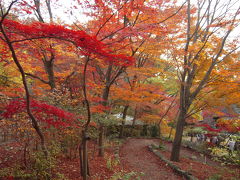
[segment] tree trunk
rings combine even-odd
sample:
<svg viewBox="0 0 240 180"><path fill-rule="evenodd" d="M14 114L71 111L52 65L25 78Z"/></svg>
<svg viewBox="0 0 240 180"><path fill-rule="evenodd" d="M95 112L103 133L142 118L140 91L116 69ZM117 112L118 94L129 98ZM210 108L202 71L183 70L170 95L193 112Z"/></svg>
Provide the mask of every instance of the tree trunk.
<svg viewBox="0 0 240 180"><path fill-rule="evenodd" d="M124 136L124 130L125 122L123 120L122 123L120 127L119 138L121 138L121 140Z"/></svg>
<svg viewBox="0 0 240 180"><path fill-rule="evenodd" d="M80 167L81 171L81 174L84 180L88 179L87 178L87 175L89 175L88 160L87 141L89 138L87 137L87 133L89 124L91 121L91 115L90 104L87 97L86 81L86 77L87 67L90 60L89 56L88 56L85 63L83 73L82 85L85 103L87 111L87 121L84 126L84 130L82 132L82 144L81 144L79 152L81 165Z"/></svg>
<svg viewBox="0 0 240 180"><path fill-rule="evenodd" d="M22 81L22 83L24 87L26 99L26 110L28 115L31 120L32 126L34 128L40 139L41 145L41 147L46 159L48 159L48 152L45 143L45 138L41 130L37 120L33 114L32 113L30 105L31 104L30 99L30 95L25 72L22 66L19 61L13 45L11 41L5 32L5 31L2 25L0 25L0 29L7 44L11 53L12 57L13 60L19 71L21 75Z"/></svg>
<svg viewBox="0 0 240 180"><path fill-rule="evenodd" d="M99 133L99 137L98 146L99 144L98 154L100 157L104 157L104 125L102 124L100 124ZM108 98L110 89L110 85L106 85L103 91L102 100L103 98L102 105L106 107L107 105Z"/></svg>
<svg viewBox="0 0 240 180"><path fill-rule="evenodd" d="M83 166L83 159L82 148L82 144L83 142L81 142L81 144L79 146L79 153L80 167L80 173L83 178L83 171L84 173ZM83 137L82 140L83 141Z"/></svg>
<svg viewBox="0 0 240 180"><path fill-rule="evenodd" d="M160 139L161 137L161 124L158 124L158 135Z"/></svg>
<svg viewBox="0 0 240 180"><path fill-rule="evenodd" d="M86 135L86 133L83 129L82 140L82 142L79 148L79 152L80 164L80 168L81 174L84 180L87 180L88 175L90 175L88 161L88 156L87 141L88 139Z"/></svg>
<svg viewBox="0 0 240 180"><path fill-rule="evenodd" d="M159 123L158 126L158 131L159 143L159 147L162 147L164 143L163 144L163 140L161 134L161 123Z"/></svg>
<svg viewBox="0 0 240 180"><path fill-rule="evenodd" d="M173 127L171 127L168 138L170 139L172 134Z"/></svg>
<svg viewBox="0 0 240 180"><path fill-rule="evenodd" d="M44 62L44 66L47 74L48 76L49 84L52 90L53 89L56 87L55 80L54 72L53 67L53 60L48 60L50 61L42 61Z"/></svg>
<svg viewBox="0 0 240 180"><path fill-rule="evenodd" d="M127 114L127 111L129 107L129 105L126 105L124 108L123 112L122 121L122 126L121 124L120 131L119 138L123 138L124 136L124 128Z"/></svg>
<svg viewBox="0 0 240 180"><path fill-rule="evenodd" d="M177 161L178 163L179 159L180 151L182 139L183 132L185 121L186 111L182 110L179 115L178 118L176 129L176 132L174 140L171 154L171 158L169 158L173 161Z"/></svg>
<svg viewBox="0 0 240 180"><path fill-rule="evenodd" d="M137 107L136 105L134 115L133 119L132 126L135 126L136 122L137 114Z"/></svg>
<svg viewBox="0 0 240 180"><path fill-rule="evenodd" d="M88 163L87 157L88 159L87 154L87 142L85 134L84 133L83 142L83 179L86 180L87 179L88 171L88 167L87 169L88 164L87 161Z"/></svg>
<svg viewBox="0 0 240 180"><path fill-rule="evenodd" d="M99 140L98 144L99 144L98 154L100 157L104 157L104 126L102 125L100 125L100 129L98 130L100 130L99 135Z"/></svg>

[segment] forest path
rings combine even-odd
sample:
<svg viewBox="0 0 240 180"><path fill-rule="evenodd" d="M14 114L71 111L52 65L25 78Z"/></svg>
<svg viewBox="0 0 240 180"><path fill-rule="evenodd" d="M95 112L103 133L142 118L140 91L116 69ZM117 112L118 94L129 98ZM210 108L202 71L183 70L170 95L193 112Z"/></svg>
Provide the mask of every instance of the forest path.
<svg viewBox="0 0 240 180"><path fill-rule="evenodd" d="M153 139L140 139L130 138L124 143L120 150L120 156L121 162L125 167L127 166L132 171L145 173L143 174L145 175L141 176L141 180L179 180L183 179L182 177L174 173L172 169L169 167L161 160L155 155L151 152L149 151L148 146L152 144L159 144L159 140Z"/></svg>

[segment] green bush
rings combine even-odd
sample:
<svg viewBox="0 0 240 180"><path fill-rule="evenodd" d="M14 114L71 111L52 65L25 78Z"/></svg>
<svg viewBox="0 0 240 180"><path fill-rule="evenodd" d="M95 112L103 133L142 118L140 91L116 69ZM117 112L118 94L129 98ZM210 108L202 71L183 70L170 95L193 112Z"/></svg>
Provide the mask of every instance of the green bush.
<svg viewBox="0 0 240 180"><path fill-rule="evenodd" d="M213 175L206 180L221 180L222 178L222 176L218 174L215 174Z"/></svg>
<svg viewBox="0 0 240 180"><path fill-rule="evenodd" d="M210 154L211 151L210 151L208 147L208 143L206 142L202 142L194 143L196 142L187 141L183 140L182 143L183 146L193 149L198 152L206 154Z"/></svg>
<svg viewBox="0 0 240 180"><path fill-rule="evenodd" d="M30 173L28 173L19 166L14 166L16 167L13 167L9 168L11 167L1 169L0 172L0 179L8 179L8 177L12 177L20 179L29 180L27 179L32 179L35 177Z"/></svg>
<svg viewBox="0 0 240 180"><path fill-rule="evenodd" d="M50 156L49 156L47 160L45 156L42 152L35 152L32 159L32 172L33 176L39 179L49 179L52 175L51 171L55 166L55 161L54 157Z"/></svg>
<svg viewBox="0 0 240 180"><path fill-rule="evenodd" d="M22 168L19 166L17 166L9 168L4 168L0 170L0 177L5 177L3 178L9 177L13 177L19 179L29 179L33 180L42 179L51 179L52 174L51 171L51 170L54 166L54 161L52 157L51 157L47 160L42 152L37 152L32 156L31 163L31 168L27 169Z"/></svg>
<svg viewBox="0 0 240 180"><path fill-rule="evenodd" d="M120 127L116 125L112 125L107 127L107 132L106 133L107 137L111 138L115 138L119 137L119 135Z"/></svg>
<svg viewBox="0 0 240 180"><path fill-rule="evenodd" d="M107 164L106 164L108 169L111 170L113 170L120 162L119 157L115 156L117 157L109 157L107 160Z"/></svg>
<svg viewBox="0 0 240 180"><path fill-rule="evenodd" d="M124 129L124 133L125 137L140 137L141 135L141 129L138 127L134 127L128 126Z"/></svg>
<svg viewBox="0 0 240 180"><path fill-rule="evenodd" d="M211 149L211 155L212 155L214 160L221 162L224 164L231 164L240 165L240 160L237 152L235 151L230 155L228 150L224 148L214 147L213 148L209 148L210 151Z"/></svg>
<svg viewBox="0 0 240 180"><path fill-rule="evenodd" d="M53 179L57 176L55 172L53 171L56 164L56 157L60 152L60 146L58 143L54 143L52 142L50 146L48 146L49 151L48 152L49 154L47 159L42 151L37 151L32 154L30 161L31 165L27 168L24 167L24 168L19 165L9 168L5 168L0 170L0 177L9 177L11 176L18 179L29 179L34 180L43 179Z"/></svg>

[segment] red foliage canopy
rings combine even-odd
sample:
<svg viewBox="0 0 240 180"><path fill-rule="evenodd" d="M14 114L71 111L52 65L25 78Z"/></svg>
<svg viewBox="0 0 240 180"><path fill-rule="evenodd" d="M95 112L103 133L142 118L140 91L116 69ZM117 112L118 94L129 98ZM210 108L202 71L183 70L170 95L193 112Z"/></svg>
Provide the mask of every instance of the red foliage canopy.
<svg viewBox="0 0 240 180"><path fill-rule="evenodd" d="M37 119L38 120L47 124L47 127L54 126L52 127L58 128L69 127L75 125L73 121L77 118L73 114L65 111L57 107L41 102L34 100L32 100L30 106L32 111ZM26 100L20 98L18 99L13 100L6 106L5 111L2 115L5 118L11 118L15 115L24 112L26 112Z"/></svg>
<svg viewBox="0 0 240 180"><path fill-rule="evenodd" d="M115 65L127 66L132 65L134 61L133 57L122 55L124 54L114 54L101 42L96 39L96 37L89 36L85 31L79 30L72 30L60 25L50 24L35 22L28 25L22 24L16 21L6 19L3 21L3 25L7 31L8 35L14 37L15 33L24 37L24 38L19 40L15 40L15 42L21 41L25 39L53 38L59 39L70 42L77 46L81 48L84 53L87 54L93 53L99 56L104 57L108 61L114 62Z"/></svg>
<svg viewBox="0 0 240 180"><path fill-rule="evenodd" d="M224 129L220 128L222 129L215 129L210 126L211 125L206 124L202 124L197 126L203 127L207 130L213 132L220 132Z"/></svg>

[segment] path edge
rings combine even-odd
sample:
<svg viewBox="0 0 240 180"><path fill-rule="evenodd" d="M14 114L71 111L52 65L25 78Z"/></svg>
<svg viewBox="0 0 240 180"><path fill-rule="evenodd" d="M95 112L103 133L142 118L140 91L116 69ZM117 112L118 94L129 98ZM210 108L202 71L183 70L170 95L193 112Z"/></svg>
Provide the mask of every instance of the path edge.
<svg viewBox="0 0 240 180"><path fill-rule="evenodd" d="M177 166L172 163L172 162L168 160L157 150L156 151L156 147L154 145L150 145L149 147L148 145L149 150L155 154L157 156L169 166L177 173L181 175L187 179L188 180L198 180L197 178L193 176L190 172L185 171L181 169Z"/></svg>

